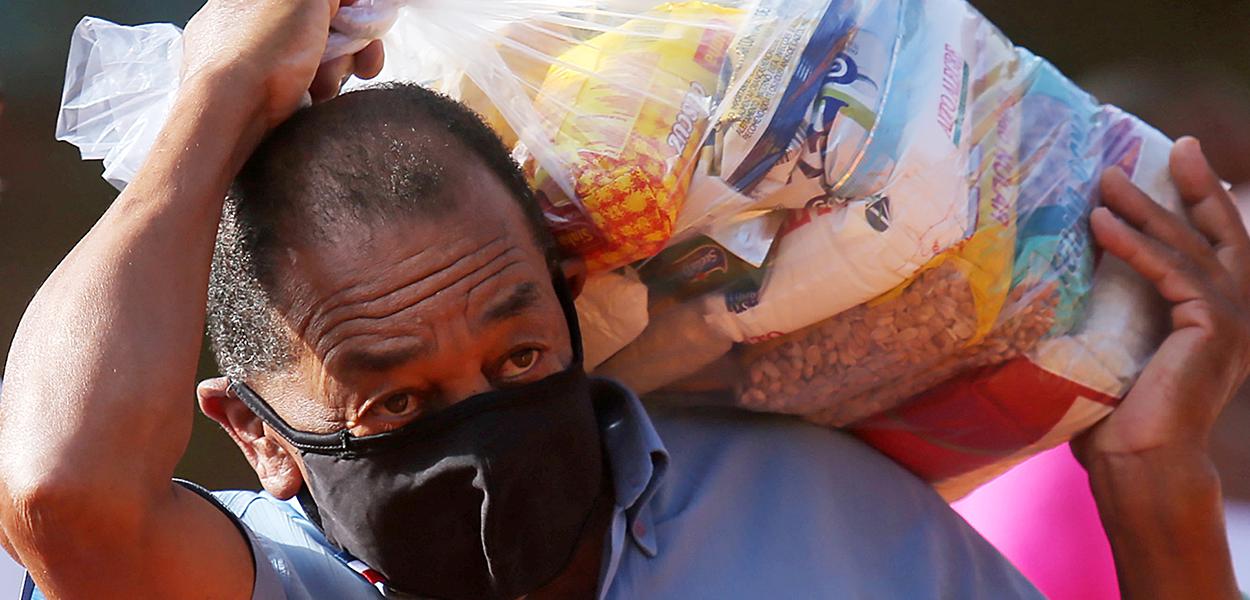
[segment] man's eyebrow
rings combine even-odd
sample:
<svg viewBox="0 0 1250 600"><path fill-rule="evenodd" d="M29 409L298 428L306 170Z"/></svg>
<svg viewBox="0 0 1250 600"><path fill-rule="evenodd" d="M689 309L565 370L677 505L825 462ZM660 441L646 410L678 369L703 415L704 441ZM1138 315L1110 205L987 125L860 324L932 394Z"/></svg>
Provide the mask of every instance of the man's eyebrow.
<svg viewBox="0 0 1250 600"><path fill-rule="evenodd" d="M406 363L416 360L430 353L430 348L428 344L421 342L415 342L400 347L384 350L359 349L348 351L342 359L346 370L384 372Z"/></svg>
<svg viewBox="0 0 1250 600"><path fill-rule="evenodd" d="M515 287L507 297L491 305L484 311L482 316L479 320L479 324L487 324L506 320L518 316L538 304L541 298L537 285L532 282L526 282Z"/></svg>

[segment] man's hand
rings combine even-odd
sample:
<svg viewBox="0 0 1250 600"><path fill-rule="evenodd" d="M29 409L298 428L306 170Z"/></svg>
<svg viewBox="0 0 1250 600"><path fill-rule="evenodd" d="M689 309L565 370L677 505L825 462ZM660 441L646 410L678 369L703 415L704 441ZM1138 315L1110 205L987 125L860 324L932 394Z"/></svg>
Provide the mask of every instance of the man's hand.
<svg viewBox="0 0 1250 600"><path fill-rule="evenodd" d="M1086 461L1101 455L1123 455L1203 449L1217 417L1250 373L1250 241L1234 201L1210 167L1194 139L1178 141L1172 157L1172 173L1182 197L1187 218L1169 212L1139 191L1118 168L1107 173L1102 186L1106 207L1095 210L1092 220L1095 237L1107 251L1129 263L1138 272L1150 280L1171 306L1172 330L1119 409L1077 443L1077 450Z"/></svg>
<svg viewBox="0 0 1250 600"><path fill-rule="evenodd" d="M383 66L382 42L375 42L359 53L322 63L331 21L340 6L339 0L210 0L186 25L182 74L184 84L199 82L228 85L235 93L254 94L263 128L267 130L282 122L296 110L308 93L313 101L321 101L337 95L343 81L353 73L365 79L376 76ZM355 0L342 0L342 6L354 4Z"/></svg>
<svg viewBox="0 0 1250 600"><path fill-rule="evenodd" d="M1092 219L1093 234L1106 251L1125 261L1149 281L1171 305L1172 330L1120 407L1101 423L1073 443L1073 450L1090 474L1091 483L1115 556L1123 595L1127 598L1237 598L1224 531L1218 479L1206 447L1215 421L1250 372L1250 240L1232 198L1208 164L1196 140L1184 138L1173 149L1171 171L1184 203L1184 216L1176 215L1153 202L1117 169L1105 174L1102 189L1106 207L1095 210Z"/></svg>

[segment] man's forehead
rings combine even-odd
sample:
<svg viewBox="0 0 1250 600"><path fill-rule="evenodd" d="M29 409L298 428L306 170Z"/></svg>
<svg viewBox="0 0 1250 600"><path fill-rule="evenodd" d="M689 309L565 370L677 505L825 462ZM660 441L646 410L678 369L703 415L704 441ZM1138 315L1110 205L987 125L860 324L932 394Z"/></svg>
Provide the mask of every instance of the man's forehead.
<svg viewBox="0 0 1250 600"><path fill-rule="evenodd" d="M364 338L353 344L345 344L341 354L335 357L335 368L348 372L384 372L402 365L428 358L439 350L437 336L409 335L396 336L383 334L375 342ZM505 324L511 320L521 318L541 308L543 297L539 285L532 281L523 281L504 286L493 294L482 294L477 302L470 298L470 313L466 315L470 327L477 331L485 331L492 327Z"/></svg>
<svg viewBox="0 0 1250 600"><path fill-rule="evenodd" d="M460 296L474 295L501 271L522 268L532 276L545 270L545 258L525 233L526 228L508 224L505 214L472 210L467 207L439 217L406 219L375 228L355 239L321 244L297 253L292 275L301 278L311 291L308 309L314 313L324 313L342 305L360 303L381 306L393 298L454 291Z"/></svg>
<svg viewBox="0 0 1250 600"><path fill-rule="evenodd" d="M459 260L459 264L448 268L446 277L427 277L407 283L401 278L383 278L375 288L349 290L322 303L302 321L299 368L303 376L282 381L283 395L300 401L299 406L290 406L295 421L308 424L329 423L342 416L356 383L381 381L389 371L430 361L490 359L477 354L476 341L514 328L548 330L563 326L563 315L552 290L549 272L524 262L516 248L510 250L497 243L485 248L488 252ZM442 336L447 325L468 330L469 338ZM304 406L310 401L318 406Z"/></svg>

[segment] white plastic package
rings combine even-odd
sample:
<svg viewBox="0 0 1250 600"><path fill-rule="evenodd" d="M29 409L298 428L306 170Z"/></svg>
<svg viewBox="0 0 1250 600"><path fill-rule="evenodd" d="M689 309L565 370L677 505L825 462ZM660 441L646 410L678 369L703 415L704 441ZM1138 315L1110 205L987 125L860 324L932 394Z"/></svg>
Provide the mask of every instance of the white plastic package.
<svg viewBox="0 0 1250 600"><path fill-rule="evenodd" d="M649 323L647 287L638 280L636 273L628 272L621 273L610 272L594 275L588 279L575 302L583 339L585 369L592 370L640 336Z"/></svg>

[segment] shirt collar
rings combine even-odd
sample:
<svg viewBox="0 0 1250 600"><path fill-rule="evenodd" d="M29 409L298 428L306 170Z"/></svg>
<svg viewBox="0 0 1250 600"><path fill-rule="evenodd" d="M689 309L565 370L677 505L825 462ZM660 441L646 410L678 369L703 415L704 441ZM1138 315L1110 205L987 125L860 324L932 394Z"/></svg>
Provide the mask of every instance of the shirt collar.
<svg viewBox="0 0 1250 600"><path fill-rule="evenodd" d="M634 543L649 557L654 557L658 551L649 504L661 483L669 462L669 455L644 408L636 395L620 384L610 380L594 379L592 383L604 446L610 469L617 507L625 513L627 520L627 531Z"/></svg>

